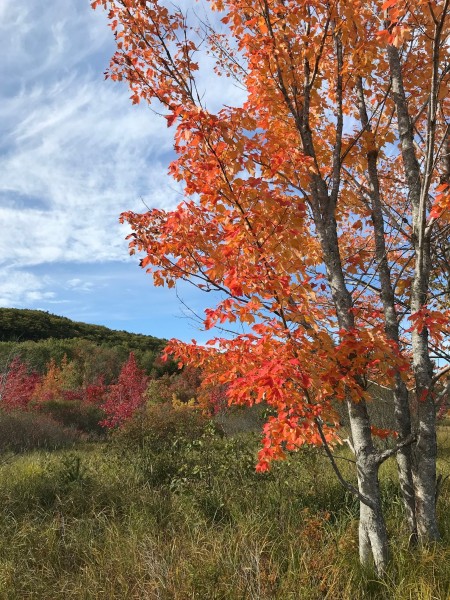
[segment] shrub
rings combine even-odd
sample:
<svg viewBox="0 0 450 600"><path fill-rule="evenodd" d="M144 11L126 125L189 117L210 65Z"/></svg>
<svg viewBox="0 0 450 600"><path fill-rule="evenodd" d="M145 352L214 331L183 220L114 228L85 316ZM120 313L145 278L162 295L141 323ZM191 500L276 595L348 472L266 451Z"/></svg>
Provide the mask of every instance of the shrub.
<svg viewBox="0 0 450 600"><path fill-rule="evenodd" d="M209 421L201 412L191 406L182 404L175 405L169 401L154 405L149 404L134 414L132 418L113 434L113 438L117 450L126 455L126 460L132 464L137 476L153 486L170 485L179 480L186 463L186 456L192 443L203 435Z"/></svg>
<svg viewBox="0 0 450 600"><path fill-rule="evenodd" d="M0 452L23 452L35 449L54 449L67 447L73 445L77 438L75 433L67 430L50 418L49 416L32 413L18 412L8 413L0 412Z"/></svg>
<svg viewBox="0 0 450 600"><path fill-rule="evenodd" d="M175 405L171 402L166 402L159 404L148 404L139 411L115 433L115 439L119 444L129 447L139 447L149 449L153 451L165 450L178 441L191 441L201 436L208 420L200 411L189 405L179 404Z"/></svg>
<svg viewBox="0 0 450 600"><path fill-rule="evenodd" d="M100 435L105 431L99 423L104 417L104 412L97 406L84 403L74 400L48 400L40 405L41 412L48 415L55 421L63 426L72 428L84 433Z"/></svg>
<svg viewBox="0 0 450 600"><path fill-rule="evenodd" d="M145 395L149 402L153 404L160 403L169 402L175 399L183 403L188 403L189 401L197 399L201 379L201 375L198 369L190 367L186 367L182 370L172 374L165 374L161 377L157 379L152 379L149 381Z"/></svg>

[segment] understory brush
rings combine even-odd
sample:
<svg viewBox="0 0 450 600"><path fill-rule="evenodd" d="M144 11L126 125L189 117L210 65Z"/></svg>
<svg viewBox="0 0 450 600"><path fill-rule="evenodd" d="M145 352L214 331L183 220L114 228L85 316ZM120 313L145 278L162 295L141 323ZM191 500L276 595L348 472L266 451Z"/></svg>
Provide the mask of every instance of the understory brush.
<svg viewBox="0 0 450 600"><path fill-rule="evenodd" d="M447 599L450 594L450 532L446 517L450 508L450 493L447 481L442 484L439 506L443 533L443 542L420 552L409 549L393 461L384 465L381 473L383 493L398 499L387 514L393 557L386 579L381 582L359 567L357 557L358 504L338 483L320 449L304 449L275 465L269 473L259 474L253 469L259 442L258 435L250 433L224 437L214 424L192 413L174 415L165 407L170 434L158 436L159 425L154 413L143 435L136 434L135 426L106 442L86 444L68 450L39 451L17 456L0 466L0 598L5 600L40 599L132 599L223 600L379 599ZM348 451L343 448L337 450L345 475L350 478L353 468ZM444 473L448 463L441 462Z"/></svg>
<svg viewBox="0 0 450 600"><path fill-rule="evenodd" d="M0 411L0 453L4 455L7 453L18 453L38 449L50 449L66 448L72 446L78 439L77 433L72 429L66 428L47 415L21 411L11 412Z"/></svg>
<svg viewBox="0 0 450 600"><path fill-rule="evenodd" d="M100 436L104 435L104 430L99 423L105 416L103 411L97 405L91 405L74 400L55 400L46 401L41 403L40 409L43 414L48 415L55 421L65 427L69 427L79 432L93 436Z"/></svg>

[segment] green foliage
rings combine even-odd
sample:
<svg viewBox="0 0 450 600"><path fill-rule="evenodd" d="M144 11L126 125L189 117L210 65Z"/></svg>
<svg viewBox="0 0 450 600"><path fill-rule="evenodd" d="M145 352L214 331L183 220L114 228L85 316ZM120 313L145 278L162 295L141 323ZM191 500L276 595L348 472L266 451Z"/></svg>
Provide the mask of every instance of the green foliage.
<svg viewBox="0 0 450 600"><path fill-rule="evenodd" d="M249 407L247 406L233 406L228 408L224 411L219 412L215 417L215 421L223 428L227 435L233 435L241 432L252 431L256 433L261 432L263 425L267 418L270 409L263 402Z"/></svg>
<svg viewBox="0 0 450 600"><path fill-rule="evenodd" d="M165 372L159 377L150 380L146 391L146 396L150 404L155 404L176 401L187 404L197 398L198 390L201 382L200 371L197 369L187 367L173 373L169 372Z"/></svg>
<svg viewBox="0 0 450 600"><path fill-rule="evenodd" d="M48 363L53 359L59 367L65 356L76 365L77 372L81 374L85 382L92 382L102 375L106 384L116 379L122 365L128 357L131 351L135 353L138 364L147 374L158 377L166 373L175 373L176 365L172 362L164 362L159 358L167 341L156 337L113 330L100 326L77 322L41 311L22 309L0 308L0 370L5 370L12 358L16 356L29 365L29 370L45 374Z"/></svg>
<svg viewBox="0 0 450 600"><path fill-rule="evenodd" d="M133 463L139 476L144 480L154 485L163 484L170 484L179 477L179 472L182 467L186 450L193 441L201 438L208 423L207 419L198 411L187 405L174 406L170 401L156 404L148 404L140 410L120 429L113 433L113 441L115 449Z"/></svg>
<svg viewBox="0 0 450 600"><path fill-rule="evenodd" d="M75 339L59 340L51 338L39 341L9 342L0 342L0 372L6 370L13 357L17 356L20 360L28 365L29 371L35 371L41 374L45 374L51 359L60 367L66 355L68 361L73 363L77 373L84 383L94 382L101 376L107 384L116 380L122 365L128 358L131 349L126 345L117 345L111 346L106 343L99 344L85 339ZM148 374L155 376L160 376L165 373L171 373L174 368L173 363L162 363L158 356L158 352L150 350L143 351L138 349L135 353L138 365Z"/></svg>
<svg viewBox="0 0 450 600"><path fill-rule="evenodd" d="M185 413L177 413L178 424L167 429L165 438L156 426L157 435L131 435L131 431L141 431L134 420L128 432L115 436L113 444L103 442L55 452L38 452L18 456L0 465L0 600L49 600L106 598L116 600L166 599L281 600L367 600L448 599L450 588L450 528L447 516L450 509L450 484L443 483L439 504L443 542L418 551L408 548L408 535L403 525L401 501L389 502L388 527L395 544L392 548L393 559L386 578L382 583L360 568L355 558L358 532L358 503L341 488L321 450L307 448L278 464L267 474L255 473L254 466L259 440L252 432L229 437L220 435L212 423L204 420L194 436L186 426ZM381 470L382 495L398 498L395 461L388 461ZM172 464L172 477L146 477L146 471L158 455L161 467ZM438 465L445 470L450 452L450 435L446 427L440 429L440 445L444 450ZM352 476L346 460L340 462L346 476ZM351 458L346 448L338 448L336 455ZM165 416L176 408L165 407Z"/></svg>
<svg viewBox="0 0 450 600"><path fill-rule="evenodd" d="M133 450L139 448L156 452L160 452L180 443L189 442L201 436L208 421L199 411L191 406L182 404L174 406L172 402L167 401L162 403L154 404L148 403L143 409L138 411L121 429L114 434L114 438L116 445Z"/></svg>
<svg viewBox="0 0 450 600"><path fill-rule="evenodd" d="M104 429L98 424L105 417L104 413L99 407L72 400L49 400L40 404L39 408L41 412L49 416L56 422L65 427L74 429L87 434L104 435Z"/></svg>
<svg viewBox="0 0 450 600"><path fill-rule="evenodd" d="M47 312L36 310L8 308L0 308L0 329L3 341L23 342L27 340L38 341L51 338L64 340L75 338L89 340L99 344L105 343L112 346L119 345L125 346L129 350L140 350L144 352L150 350L160 352L164 346L166 341L150 336L113 330L106 327L73 321L67 318L51 314Z"/></svg>

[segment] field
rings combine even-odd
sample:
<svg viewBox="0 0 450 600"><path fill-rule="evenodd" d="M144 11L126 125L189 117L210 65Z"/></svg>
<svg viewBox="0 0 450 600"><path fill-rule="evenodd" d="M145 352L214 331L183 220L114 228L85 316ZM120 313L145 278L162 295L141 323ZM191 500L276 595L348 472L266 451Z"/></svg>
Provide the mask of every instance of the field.
<svg viewBox="0 0 450 600"><path fill-rule="evenodd" d="M81 442L64 449L3 453L0 469L0 596L1 600L49 599L106 599L293 600L381 598L392 599L446 599L450 597L450 485L445 480L439 500L443 542L418 553L408 549L393 460L383 467L382 483L392 544L392 561L386 581L377 581L370 572L363 572L357 562L357 504L339 485L320 450L306 449L276 465L269 474L256 474L253 465L259 437L251 431L224 438L210 425L199 435L162 437L151 445L148 439L124 437L92 443ZM441 427L440 472L447 473L450 456L450 428ZM350 474L352 465L344 459L341 467ZM343 449L337 453L347 459L350 455Z"/></svg>

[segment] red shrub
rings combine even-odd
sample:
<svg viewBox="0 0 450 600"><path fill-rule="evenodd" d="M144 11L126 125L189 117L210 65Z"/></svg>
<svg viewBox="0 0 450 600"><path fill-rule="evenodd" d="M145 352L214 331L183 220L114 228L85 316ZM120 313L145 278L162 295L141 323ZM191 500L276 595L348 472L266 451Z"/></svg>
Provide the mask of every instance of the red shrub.
<svg viewBox="0 0 450 600"><path fill-rule="evenodd" d="M34 372L29 374L26 365L21 362L19 358L15 357L10 364L6 372L0 375L0 391L1 405L4 410L27 409L35 391L36 387L40 382L40 376Z"/></svg>
<svg viewBox="0 0 450 600"><path fill-rule="evenodd" d="M144 393L146 389L148 379L143 370L139 369L137 365L134 353L130 353L129 359L122 367L117 383L110 385L106 400L101 407L106 412L106 419L101 422L103 426L111 428L120 426L131 417L137 409L145 403L145 398Z"/></svg>

